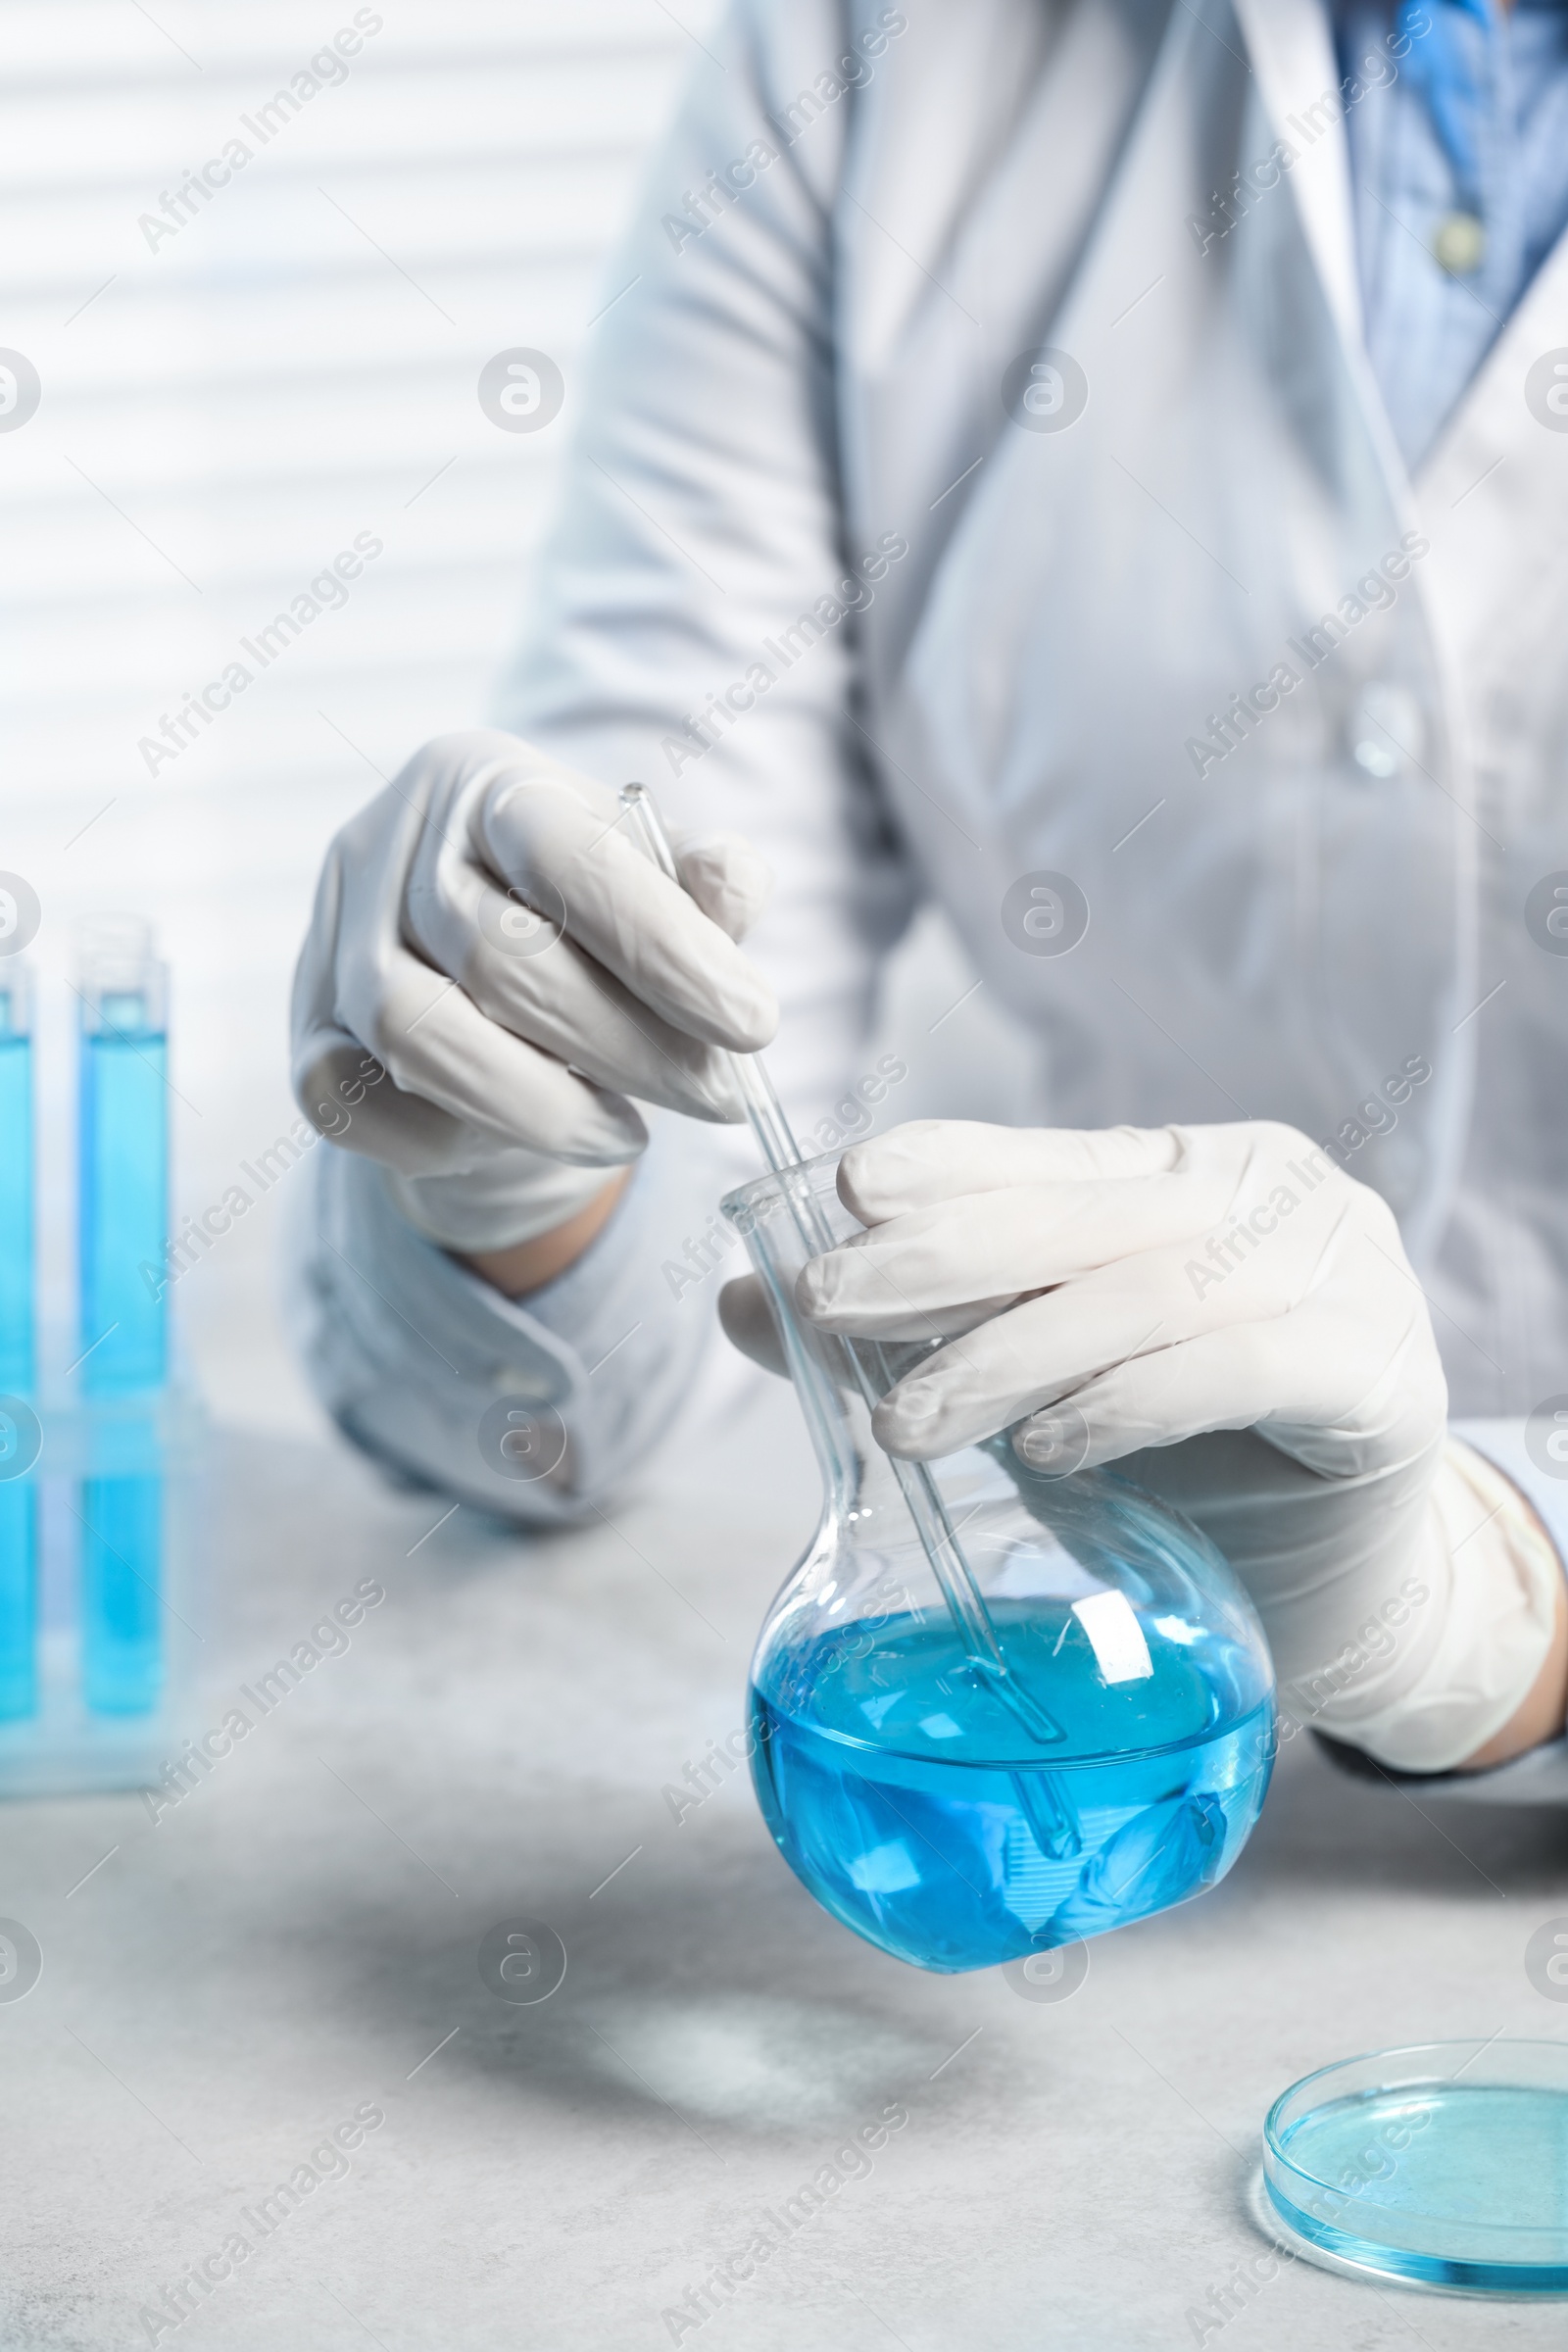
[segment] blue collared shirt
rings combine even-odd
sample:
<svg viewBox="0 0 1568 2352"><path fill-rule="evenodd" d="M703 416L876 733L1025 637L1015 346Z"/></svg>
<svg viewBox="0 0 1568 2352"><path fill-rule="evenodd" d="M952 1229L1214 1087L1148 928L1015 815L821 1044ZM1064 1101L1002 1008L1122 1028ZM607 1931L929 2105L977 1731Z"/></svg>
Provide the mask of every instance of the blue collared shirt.
<svg viewBox="0 0 1568 2352"><path fill-rule="evenodd" d="M1418 467L1568 220L1568 7L1560 0L1520 0L1510 13L1494 0L1432 0L1399 9L1400 29L1413 36L1402 59L1389 60L1390 8L1373 0L1351 0L1334 11L1342 76L1356 76L1363 94L1346 107L1367 350L1399 446L1412 472ZM1485 227L1485 252L1472 275L1451 275L1440 266L1433 248L1443 221L1456 212L1473 213ZM1395 79L1379 82L1357 69L1371 53Z"/></svg>

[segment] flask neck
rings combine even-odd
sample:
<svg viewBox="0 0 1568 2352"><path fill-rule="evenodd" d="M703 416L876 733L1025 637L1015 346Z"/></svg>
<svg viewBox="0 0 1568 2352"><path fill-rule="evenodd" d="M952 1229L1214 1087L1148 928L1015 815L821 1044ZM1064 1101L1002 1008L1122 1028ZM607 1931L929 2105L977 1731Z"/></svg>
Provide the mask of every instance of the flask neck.
<svg viewBox="0 0 1568 2352"><path fill-rule="evenodd" d="M815 1194L810 1219L805 1218L785 1191L760 1188L735 1218L753 1262L765 1284L823 1481L825 1510L850 1537L873 1523L882 1531L907 1520L906 1508L891 1462L874 1438L865 1391L868 1370L874 1395L882 1395L907 1359L925 1351L905 1347L894 1349L858 1344L859 1364L851 1356L849 1344L807 1323L795 1304L795 1281L815 1247L814 1229L821 1226L836 1241L859 1230L823 1178L822 1162L808 1170ZM916 1540L911 1522L906 1536Z"/></svg>
<svg viewBox="0 0 1568 2352"><path fill-rule="evenodd" d="M793 1377L823 1478L825 1509L852 1527L873 1512L885 1527L889 1512L903 1517L906 1508L889 1458L872 1436L870 1408L863 1399L843 1341L803 1328L792 1301L786 1303L774 1293L775 1311L780 1314Z"/></svg>

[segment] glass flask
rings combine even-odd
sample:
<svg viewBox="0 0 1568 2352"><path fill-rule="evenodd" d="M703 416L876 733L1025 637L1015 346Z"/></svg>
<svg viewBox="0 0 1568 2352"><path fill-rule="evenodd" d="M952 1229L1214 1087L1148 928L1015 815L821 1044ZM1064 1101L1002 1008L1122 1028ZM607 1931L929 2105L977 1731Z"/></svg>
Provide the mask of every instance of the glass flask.
<svg viewBox="0 0 1568 2352"><path fill-rule="evenodd" d="M845 1925L901 1960L943 1973L987 1967L1097 1935L1169 1907L1216 1884L1236 1859L1261 1809L1275 1749L1272 1665L1252 1603L1215 1547L1181 1516L1109 1469L1051 1475L1019 1460L1006 1433L917 1470L892 1462L871 1437L870 1402L938 1345L849 1342L813 1331L795 1310L794 1280L808 1256L861 1229L836 1195L836 1153L744 1187L722 1203L770 1294L825 1484L821 1524L761 1628L751 1675L752 1772L761 1809L783 1857L818 1901Z"/></svg>

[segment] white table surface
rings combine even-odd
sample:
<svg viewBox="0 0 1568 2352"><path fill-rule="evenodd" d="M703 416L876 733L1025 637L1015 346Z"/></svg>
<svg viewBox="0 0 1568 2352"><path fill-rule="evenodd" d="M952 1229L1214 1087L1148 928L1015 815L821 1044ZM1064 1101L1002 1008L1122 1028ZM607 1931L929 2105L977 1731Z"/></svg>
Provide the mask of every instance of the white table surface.
<svg viewBox="0 0 1568 2352"><path fill-rule="evenodd" d="M676 1826L661 1788L738 1724L753 1632L815 1514L816 1480L787 1394L775 1392L727 1457L722 1491L687 1479L569 1535L524 1543L459 1512L420 1544L446 1504L390 1490L345 1450L253 1439L218 1443L198 1733L362 1577L379 1577L389 1597L193 1794L154 1826L134 1795L60 1798L0 1807L4 1913L27 1924L45 1953L39 1984L0 2011L4 2234L0 2335L8 2352L145 2345L140 2310L241 2229L257 2249L158 2343L290 2352L512 2347L637 2352L678 2339L662 2314L752 2239L855 2130L901 2102L909 2121L799 2230L721 2309L677 2336L710 2352L929 2352L1192 2345L1213 2290L1264 2249L1246 2205L1270 2097L1316 2063L1387 2043L1497 2033L1568 2034L1568 2018L1526 1981L1524 1944L1567 1900L1568 1829L1555 1817L1429 1805L1341 1779L1300 1740L1285 1751L1262 1824L1228 1883L1200 1902L1094 1944L1089 1981L1063 2004L1023 2000L999 1974L929 1977L882 1957L822 1915L776 1857L741 1774ZM1200 2340L1272 2352L1562 2345L1568 2311L1369 2288L1295 2263ZM570 1954L565 1983L538 2007L498 2000L475 1968L483 1932L516 1915L551 1924ZM364 2102L386 2121L265 2240L241 2217Z"/></svg>

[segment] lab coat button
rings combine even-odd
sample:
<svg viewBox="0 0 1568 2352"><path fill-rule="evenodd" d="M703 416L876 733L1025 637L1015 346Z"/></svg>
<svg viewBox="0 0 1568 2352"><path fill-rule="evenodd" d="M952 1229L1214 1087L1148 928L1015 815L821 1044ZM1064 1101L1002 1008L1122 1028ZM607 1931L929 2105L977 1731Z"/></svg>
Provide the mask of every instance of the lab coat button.
<svg viewBox="0 0 1568 2352"><path fill-rule="evenodd" d="M1369 681L1359 690L1348 714L1347 730L1348 750L1356 767L1369 779L1382 780L1407 773L1420 762L1425 731L1421 705L1409 688L1390 681Z"/></svg>

